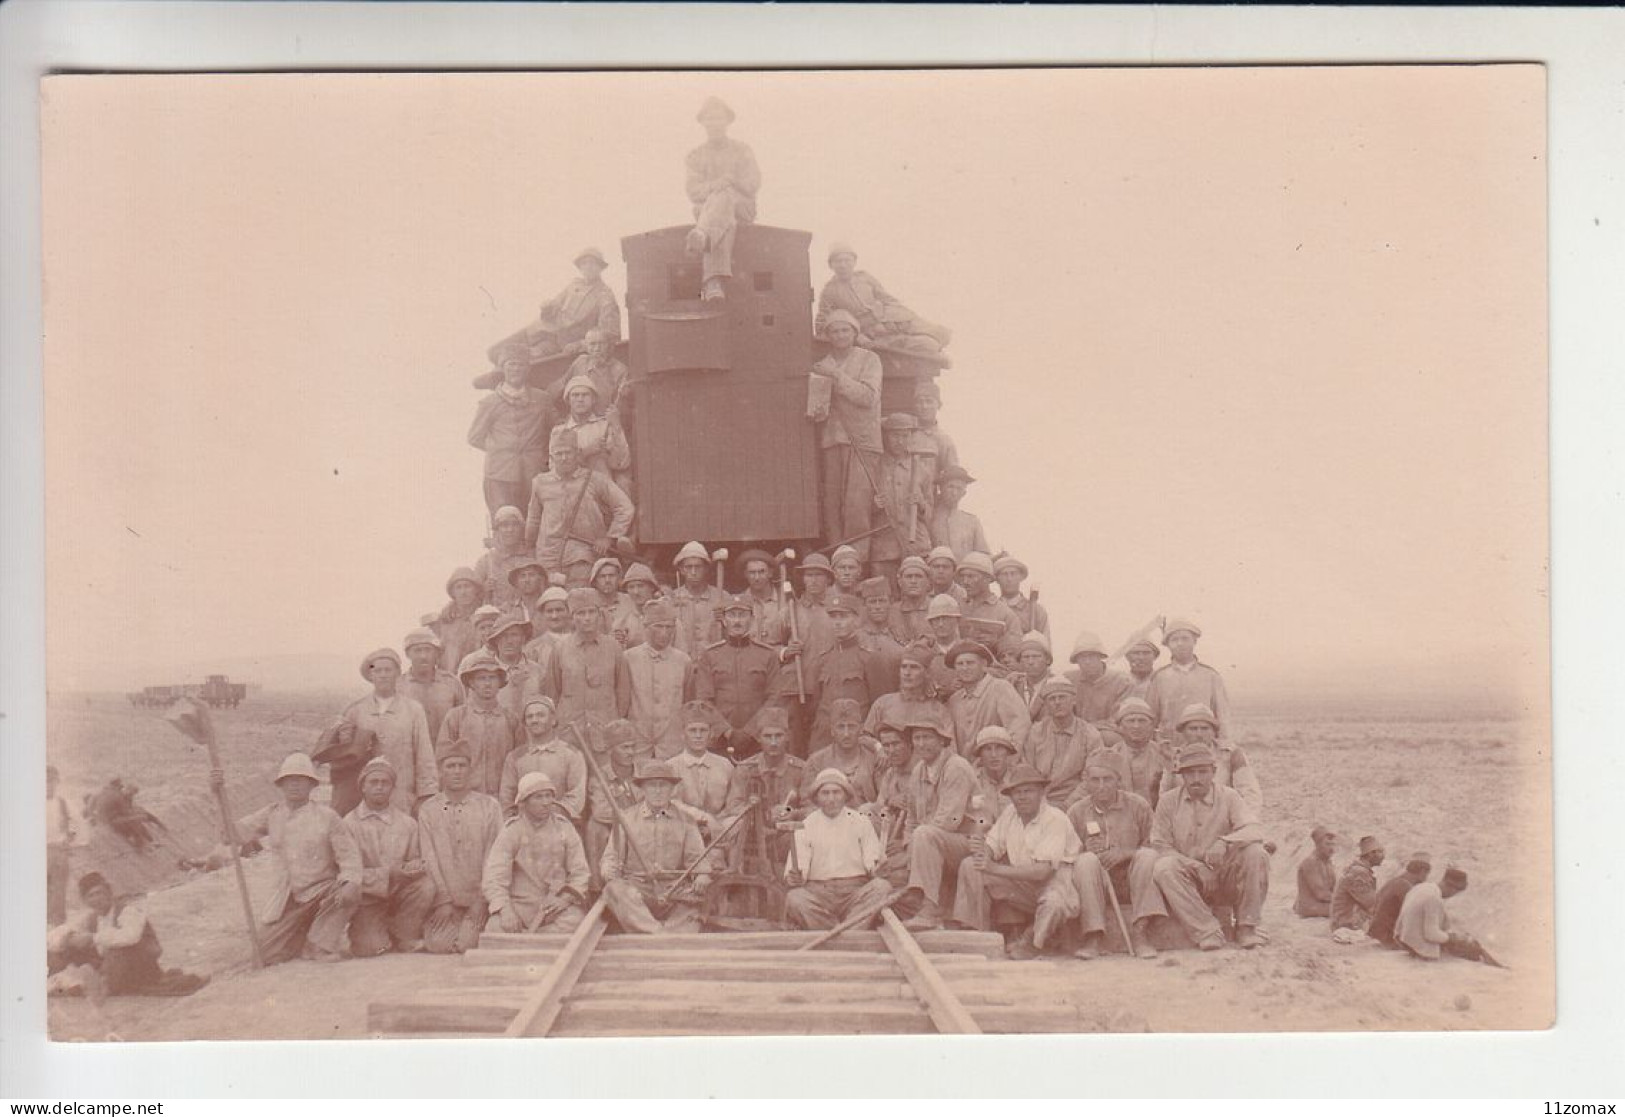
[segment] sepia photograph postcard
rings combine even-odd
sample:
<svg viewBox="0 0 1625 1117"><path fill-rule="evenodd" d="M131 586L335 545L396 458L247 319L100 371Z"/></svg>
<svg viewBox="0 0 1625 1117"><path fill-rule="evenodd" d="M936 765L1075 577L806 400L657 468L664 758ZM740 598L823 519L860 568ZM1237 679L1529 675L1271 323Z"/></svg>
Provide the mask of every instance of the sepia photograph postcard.
<svg viewBox="0 0 1625 1117"><path fill-rule="evenodd" d="M40 83L46 564L46 952L37 965L53 1041L116 1041L1542 1030L1556 1020L1548 561L1547 74L1540 64L743 71L53 74Z"/></svg>

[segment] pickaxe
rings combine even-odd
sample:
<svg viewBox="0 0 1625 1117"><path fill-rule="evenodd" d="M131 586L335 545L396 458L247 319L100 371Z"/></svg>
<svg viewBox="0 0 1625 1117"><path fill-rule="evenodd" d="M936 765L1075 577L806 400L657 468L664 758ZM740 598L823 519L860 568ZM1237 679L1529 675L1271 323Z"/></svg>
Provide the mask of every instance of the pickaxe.
<svg viewBox="0 0 1625 1117"><path fill-rule="evenodd" d="M715 581L719 596L725 593L725 577L726 563L730 556L728 548L720 548L711 552L710 558L715 566Z"/></svg>
<svg viewBox="0 0 1625 1117"><path fill-rule="evenodd" d="M708 856L756 807L761 800L753 795L746 803L744 810L716 835L692 864L681 873L665 890L658 898L659 903L663 906L669 903L677 890L695 871L700 865L704 864Z"/></svg>

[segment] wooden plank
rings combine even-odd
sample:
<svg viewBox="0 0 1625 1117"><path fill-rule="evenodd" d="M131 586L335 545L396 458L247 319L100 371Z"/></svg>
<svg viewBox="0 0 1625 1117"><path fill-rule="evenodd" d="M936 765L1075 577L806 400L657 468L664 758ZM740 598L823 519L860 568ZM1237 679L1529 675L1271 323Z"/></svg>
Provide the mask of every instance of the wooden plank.
<svg viewBox="0 0 1625 1117"><path fill-rule="evenodd" d="M981 1030L949 986L905 928L892 910L883 909L880 934L927 1009L938 1032L942 1034L981 1034Z"/></svg>
<svg viewBox="0 0 1625 1117"><path fill-rule="evenodd" d="M418 1035L437 1033L502 1035L515 1015L515 1007L480 1003L424 1003L407 999L396 1001L374 1001L368 1005L368 1033L375 1036L400 1035Z"/></svg>
<svg viewBox="0 0 1625 1117"><path fill-rule="evenodd" d="M606 936L597 951L602 955L636 952L661 952L677 950L792 951L818 934L810 931L768 931L643 935L621 934ZM995 932L937 930L922 932L914 938L923 952L930 954L968 954L997 959L1004 958L1003 937ZM494 950L531 950L552 948L556 937L489 932L481 936L480 948ZM888 947L878 931L852 931L841 936L838 951L817 951L817 957L829 957L845 953L888 953Z"/></svg>
<svg viewBox="0 0 1625 1117"><path fill-rule="evenodd" d="M693 1009L682 1005L652 1004L639 999L615 1001L569 1002L561 1016L554 1034L576 1036L902 1034L921 1034L930 1030L930 1017L916 1004L898 1001L888 1005L862 1004L840 1005L717 1006L714 1010Z"/></svg>
<svg viewBox="0 0 1625 1117"><path fill-rule="evenodd" d="M885 1004L902 1000L913 1006L919 1004L912 988L893 969L885 979L849 981L778 982L706 980L700 977L591 981L582 978L565 1001L573 1005L604 1001L642 1000L647 1003L680 1004L686 1009L713 1010L744 1004L760 1006L841 1003ZM417 1004L474 1002L520 1008L529 999L534 984L491 979L491 971L480 971L483 981L467 982L454 978L444 985L414 990L409 1000Z"/></svg>
<svg viewBox="0 0 1625 1117"><path fill-rule="evenodd" d="M789 957L768 960L740 959L731 952L723 952L697 960L670 960L661 956L605 958L596 953L578 981L578 986L607 981L644 981L683 980L784 983L843 981L881 981L897 978L896 964L887 956L877 955L860 965L821 966ZM496 979L529 985L539 979L546 966L505 966L492 954L482 964L460 967L455 983L481 984ZM945 964L938 969L956 981L961 969L979 979L984 976L982 970L956 964L970 956L938 956Z"/></svg>
<svg viewBox="0 0 1625 1117"><path fill-rule="evenodd" d="M557 1018L560 1009L606 929L606 898L601 894L540 981L529 1000L524 1004L503 1033L510 1038L546 1035Z"/></svg>

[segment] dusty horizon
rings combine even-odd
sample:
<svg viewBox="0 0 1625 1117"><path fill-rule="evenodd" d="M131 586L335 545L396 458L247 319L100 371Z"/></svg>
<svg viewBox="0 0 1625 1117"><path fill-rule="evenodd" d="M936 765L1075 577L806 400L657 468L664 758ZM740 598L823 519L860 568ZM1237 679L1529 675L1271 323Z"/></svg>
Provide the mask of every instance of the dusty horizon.
<svg viewBox="0 0 1625 1117"><path fill-rule="evenodd" d="M966 501L994 542L1029 561L1051 615L1059 659L1082 627L1114 643L1155 613L1195 613L1208 631L1198 652L1244 688L1490 692L1543 717L1547 685L1543 74L1537 66L957 72L951 84L924 73L54 77L44 81L49 676L53 690L136 687L113 677L133 667L318 654L346 660L399 637L440 603L444 574L480 554L479 455L463 442L486 345L524 322L573 275L568 260L585 243L607 252L611 288L625 292L618 237L687 220L680 159L701 138L691 114L707 92L727 97L764 170L763 223L812 230L815 285L830 240L855 242L863 266L921 313L955 327L942 419L978 480Z"/></svg>

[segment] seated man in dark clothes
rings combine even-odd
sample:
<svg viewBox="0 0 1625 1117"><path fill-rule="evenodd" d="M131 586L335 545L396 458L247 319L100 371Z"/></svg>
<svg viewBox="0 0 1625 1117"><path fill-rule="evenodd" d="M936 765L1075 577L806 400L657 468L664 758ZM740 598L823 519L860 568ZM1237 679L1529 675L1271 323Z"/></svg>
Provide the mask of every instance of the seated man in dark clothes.
<svg viewBox="0 0 1625 1117"><path fill-rule="evenodd" d="M89 910L56 929L48 941L48 974L54 974L72 965L85 965L95 976L86 982L85 991L94 997L114 995L185 996L206 985L210 978L158 966L162 951L156 933L137 897L115 897L108 881L96 871L82 876L77 887Z"/></svg>
<svg viewBox="0 0 1625 1117"><path fill-rule="evenodd" d="M1430 855L1424 852L1417 852L1406 864L1403 872L1386 882L1378 891L1367 932L1368 936L1388 947L1398 949L1401 945L1394 938L1395 925L1406 894L1416 884L1424 882L1431 873Z"/></svg>

